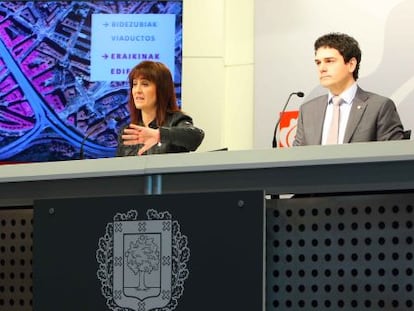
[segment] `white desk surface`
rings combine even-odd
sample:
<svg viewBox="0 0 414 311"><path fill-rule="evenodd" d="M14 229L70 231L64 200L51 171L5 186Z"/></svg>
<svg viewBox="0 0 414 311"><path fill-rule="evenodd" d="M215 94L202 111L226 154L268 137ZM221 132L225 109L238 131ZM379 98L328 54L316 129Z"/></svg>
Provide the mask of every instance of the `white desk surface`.
<svg viewBox="0 0 414 311"><path fill-rule="evenodd" d="M376 142L326 146L309 146L288 148L252 150L201 152L115 158L92 159L34 163L0 165L0 183L45 180L114 176L139 175L166 174L185 172L195 172L285 167L357 163L404 161L414 160L414 142L409 140L401 141Z"/></svg>

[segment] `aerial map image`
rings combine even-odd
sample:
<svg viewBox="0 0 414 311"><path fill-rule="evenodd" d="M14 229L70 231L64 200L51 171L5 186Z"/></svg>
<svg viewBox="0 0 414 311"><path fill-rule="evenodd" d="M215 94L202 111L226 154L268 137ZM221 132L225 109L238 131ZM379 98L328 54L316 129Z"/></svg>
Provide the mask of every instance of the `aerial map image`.
<svg viewBox="0 0 414 311"><path fill-rule="evenodd" d="M181 105L182 28L182 1L0 1L0 162L5 163L60 161L87 158L99 158L114 157L119 129L129 123L127 101L129 92L128 71L142 60L152 60L164 62L173 72L177 98Z"/></svg>

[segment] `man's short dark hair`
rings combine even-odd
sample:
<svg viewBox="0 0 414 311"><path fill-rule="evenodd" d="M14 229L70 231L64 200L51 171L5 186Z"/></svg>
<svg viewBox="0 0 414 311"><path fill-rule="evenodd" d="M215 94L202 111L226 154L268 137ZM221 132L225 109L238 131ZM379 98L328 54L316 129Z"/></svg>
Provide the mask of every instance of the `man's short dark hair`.
<svg viewBox="0 0 414 311"><path fill-rule="evenodd" d="M356 58L357 64L353 74L354 79L357 80L358 78L358 73L360 65L361 59L361 51L358 42L352 37L346 34L340 33L329 33L322 36L317 39L314 44L314 49L315 53L319 48L324 47L333 48L337 50L343 57L346 64L353 58Z"/></svg>

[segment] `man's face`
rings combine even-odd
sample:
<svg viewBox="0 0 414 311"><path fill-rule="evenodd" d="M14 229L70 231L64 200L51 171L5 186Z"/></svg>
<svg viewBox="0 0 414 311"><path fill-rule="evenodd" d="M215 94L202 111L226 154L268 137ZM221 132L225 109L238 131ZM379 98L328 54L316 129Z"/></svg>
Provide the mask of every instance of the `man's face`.
<svg viewBox="0 0 414 311"><path fill-rule="evenodd" d="M356 66L356 59L352 58L348 63L345 63L342 55L336 49L327 47L321 47L316 51L315 56L315 63L317 67L319 75L320 83L322 86L328 88L334 95L338 95L354 83L353 72Z"/></svg>

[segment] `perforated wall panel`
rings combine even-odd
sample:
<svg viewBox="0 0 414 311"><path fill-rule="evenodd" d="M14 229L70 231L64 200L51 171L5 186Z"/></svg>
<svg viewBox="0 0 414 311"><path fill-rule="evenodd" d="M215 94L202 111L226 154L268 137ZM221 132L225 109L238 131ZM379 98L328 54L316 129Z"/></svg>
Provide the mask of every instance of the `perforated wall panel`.
<svg viewBox="0 0 414 311"><path fill-rule="evenodd" d="M414 310L413 242L414 194L389 194L387 195L375 195L269 200L267 204L267 287L266 291L267 310Z"/></svg>
<svg viewBox="0 0 414 311"><path fill-rule="evenodd" d="M32 255L33 209L0 209L0 310L5 311L21 311L32 310Z"/></svg>

